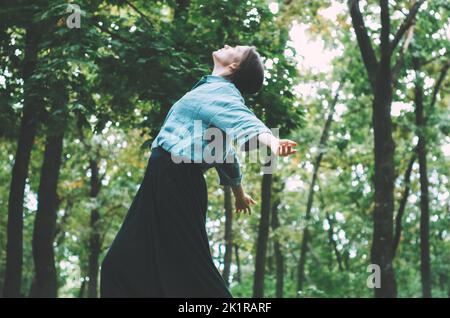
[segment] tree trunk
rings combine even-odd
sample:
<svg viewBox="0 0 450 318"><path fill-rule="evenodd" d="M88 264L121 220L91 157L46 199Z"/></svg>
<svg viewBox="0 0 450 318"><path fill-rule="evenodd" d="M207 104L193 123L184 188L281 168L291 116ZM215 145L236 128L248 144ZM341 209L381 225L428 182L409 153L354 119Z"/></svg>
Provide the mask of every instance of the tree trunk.
<svg viewBox="0 0 450 318"><path fill-rule="evenodd" d="M224 186L224 190L225 222L225 249L224 262L224 266L222 274L223 278L229 287L230 275L230 271L232 259L233 247L232 225L233 213L232 203L231 190L230 186Z"/></svg>
<svg viewBox="0 0 450 318"><path fill-rule="evenodd" d="M297 291L299 292L303 290L303 285L305 281L305 266L307 249L309 237L309 231L307 226L305 224L305 227L303 231L301 248L300 250L300 254L297 273ZM308 222L310 218L308 214L306 218L306 222Z"/></svg>
<svg viewBox="0 0 450 318"><path fill-rule="evenodd" d="M89 256L89 261L88 274L89 278L88 291L88 298L97 298L98 283L99 261L99 257L101 250L100 241L101 243L101 235L99 227L100 219L100 214L98 208L94 208L91 212L90 225ZM99 168L97 160L90 159L91 182L90 180L91 185L90 198L97 198L100 191L101 185L101 180L99 176Z"/></svg>
<svg viewBox="0 0 450 318"><path fill-rule="evenodd" d="M444 268L443 272L439 272L439 277L440 287L443 294L447 294L447 297L450 298L450 290L449 277L448 273ZM441 243L445 245L442 246L445 246L446 235L445 231L440 230L440 233L439 238ZM446 210L447 215L450 215L450 202L447 202L445 212ZM447 252L446 248L442 249L440 255L441 257L445 257L445 255Z"/></svg>
<svg viewBox="0 0 450 318"><path fill-rule="evenodd" d="M239 250L239 246L235 244L234 246L235 254L236 264L237 268L236 277L236 281L239 283L241 283L241 269L240 265Z"/></svg>
<svg viewBox="0 0 450 318"><path fill-rule="evenodd" d="M268 275L271 276L273 275L274 269L273 251L273 246L271 241L269 239L268 243L268 247L267 266Z"/></svg>
<svg viewBox="0 0 450 318"><path fill-rule="evenodd" d="M21 297L21 292L23 241L23 210L24 192L28 171L31 152L37 129L39 112L42 106L42 100L36 92L37 88L32 82L30 78L36 70L38 55L38 47L41 31L33 25L26 29L25 52L23 70L24 92L23 111L19 135L14 164L12 172L8 205L7 242L6 265L3 292L3 297Z"/></svg>
<svg viewBox="0 0 450 318"><path fill-rule="evenodd" d="M275 235L274 242L274 252L276 272L276 298L283 298L284 280L284 259L282 253L280 244L278 239ZM272 216L271 220L272 224L272 229L274 232L280 227L280 223L278 217L278 207L281 201L277 198L272 206Z"/></svg>
<svg viewBox="0 0 450 318"><path fill-rule="evenodd" d="M398 246L400 241L402 229L402 220L405 210L410 190L410 179L412 170L416 157L415 149L412 151L414 152L408 164L408 166L405 172L404 179L404 189L402 197L399 206L397 214L395 221L396 227L395 225L395 230L393 242L393 258L395 257Z"/></svg>
<svg viewBox="0 0 450 318"><path fill-rule="evenodd" d="M373 218L374 222L373 239L371 251L371 263L380 266L381 287L374 289L376 297L397 297L395 275L392 262L393 258L393 220L394 198L393 194L395 174L394 167L394 156L395 146L392 136L392 125L390 113L391 108L393 85L391 62L392 53L405 34L410 28L421 5L425 2L424 0L414 1L408 14L391 41L391 31L389 7L389 0L380 0L380 13L381 27L380 46L381 56L378 62L359 7L359 0L349 0L348 4L354 30L362 57L374 95L372 106L372 123L374 134L374 149L375 165L374 182L375 192ZM408 46L404 46L403 55Z"/></svg>
<svg viewBox="0 0 450 318"><path fill-rule="evenodd" d="M417 150L420 175L420 187L421 191L420 200L420 207L421 211L420 222L420 238L421 260L421 270L422 292L424 298L432 298L431 287L430 247L429 238L429 202L427 168L426 151L426 141L423 96L423 88L419 73L420 67L420 63L416 57L413 61L416 72L415 97L415 110L416 124L418 132L418 141Z"/></svg>
<svg viewBox="0 0 450 318"><path fill-rule="evenodd" d="M63 112L63 116L52 117L48 124L45 150L38 192L38 207L35 218L32 243L35 268L35 274L34 287L31 294L32 297L57 298L57 273L55 265L54 242L56 229L57 211L59 204L59 199L57 193L57 187L62 159L64 135L66 127L66 116ZM58 94L58 99L55 103L56 108L63 111L68 101L68 95L64 82L60 82L56 85L55 89Z"/></svg>
<svg viewBox="0 0 450 318"><path fill-rule="evenodd" d="M255 269L253 289L253 298L260 298L264 297L264 285L265 269L267 246L269 233L270 219L271 196L272 174L264 174L262 179L261 202L261 213L258 233L256 257L255 260Z"/></svg>
<svg viewBox="0 0 450 318"><path fill-rule="evenodd" d="M396 285L394 269L392 264L393 254L393 219L394 199L393 195L395 174L394 167L394 155L395 145L392 136L392 124L390 112L391 111L392 93L391 50L389 37L390 31L390 22L388 4L387 0L380 0L382 28L381 33L381 59L375 77L374 98L372 106L372 122L374 134L374 148L375 166L374 181L375 191L373 219L374 223L373 240L371 251L371 261L380 267L381 283L381 287L374 289L376 297L396 297Z"/></svg>
<svg viewBox="0 0 450 318"><path fill-rule="evenodd" d="M36 273L35 274L36 284L31 297L57 297L57 274L55 266L55 259L53 246L58 204L57 188L63 147L63 132L47 136L47 139L38 194L38 207L35 220L32 245L33 247L33 255Z"/></svg>
<svg viewBox="0 0 450 318"><path fill-rule="evenodd" d="M306 252L307 254L309 236L308 223L310 219L314 196L314 189L316 184L318 173L328 138L329 132L334 114L334 110L337 103L339 97L339 93L342 86L342 80L340 85L330 106L328 113L320 139L319 144L319 152L315 160L313 169L313 173L310 184L306 209L305 218L305 225L302 236L302 241L299 260L298 264L297 281L297 290L302 291L305 278L305 272Z"/></svg>
<svg viewBox="0 0 450 318"><path fill-rule="evenodd" d="M394 150L395 146L392 136L392 124L390 114L392 92L391 79L389 60L382 60L379 71L378 71L375 95L373 103L373 117L375 169L374 181L375 187L375 203L373 215L374 228L371 255L372 263L380 266L381 282L381 288L375 288L375 297L396 297L396 288L395 275L392 262L393 256L393 215L394 201L393 194L395 173L394 175Z"/></svg>

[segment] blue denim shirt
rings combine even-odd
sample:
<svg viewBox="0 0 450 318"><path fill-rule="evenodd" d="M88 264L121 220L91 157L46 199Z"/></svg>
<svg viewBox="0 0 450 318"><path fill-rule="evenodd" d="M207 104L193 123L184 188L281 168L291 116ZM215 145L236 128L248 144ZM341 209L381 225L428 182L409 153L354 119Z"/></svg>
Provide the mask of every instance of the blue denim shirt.
<svg viewBox="0 0 450 318"><path fill-rule="evenodd" d="M272 133L270 129L247 107L241 94L232 82L221 76L205 75L195 84L193 88L174 104L169 111L158 134L152 143L151 148L162 147L173 155L182 157L200 165L203 172L212 167L218 171L220 185L229 185L236 186L241 184L242 175L235 150L231 145L232 141L236 141L238 148L243 150L249 140L264 132ZM210 145L215 141L223 146L217 155L224 159L220 162L205 162L204 153L216 154L217 149ZM207 138L204 131L214 126L221 134L222 143L214 138Z"/></svg>

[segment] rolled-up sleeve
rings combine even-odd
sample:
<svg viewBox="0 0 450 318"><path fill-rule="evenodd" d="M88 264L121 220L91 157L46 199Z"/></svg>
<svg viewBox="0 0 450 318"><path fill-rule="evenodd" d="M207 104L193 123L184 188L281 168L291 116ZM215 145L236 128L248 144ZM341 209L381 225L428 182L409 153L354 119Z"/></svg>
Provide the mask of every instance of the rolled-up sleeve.
<svg viewBox="0 0 450 318"><path fill-rule="evenodd" d="M215 168L219 176L219 185L240 186L242 179L242 174L240 168L240 164L237 157L235 152L233 152L233 162L225 162L215 165Z"/></svg>
<svg viewBox="0 0 450 318"><path fill-rule="evenodd" d="M222 103L221 107L217 107L217 111L211 118L210 124L222 130L232 138L236 140L238 148L242 151L244 151L247 142L262 133L271 133L271 130L259 119L255 115L245 104L239 101L235 101L228 103Z"/></svg>

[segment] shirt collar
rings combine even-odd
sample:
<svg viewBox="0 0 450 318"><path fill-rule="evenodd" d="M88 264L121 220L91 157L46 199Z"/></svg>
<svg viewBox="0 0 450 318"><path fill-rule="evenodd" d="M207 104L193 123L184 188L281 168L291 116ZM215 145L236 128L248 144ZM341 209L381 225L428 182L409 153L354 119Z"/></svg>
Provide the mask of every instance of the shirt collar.
<svg viewBox="0 0 450 318"><path fill-rule="evenodd" d="M204 77L206 80L206 82L230 82L229 80L222 76L210 75L205 75Z"/></svg>
<svg viewBox="0 0 450 318"><path fill-rule="evenodd" d="M215 82L230 82L229 80L222 76L210 75L204 75L193 87L191 90L192 90L197 87L206 82L210 83Z"/></svg>

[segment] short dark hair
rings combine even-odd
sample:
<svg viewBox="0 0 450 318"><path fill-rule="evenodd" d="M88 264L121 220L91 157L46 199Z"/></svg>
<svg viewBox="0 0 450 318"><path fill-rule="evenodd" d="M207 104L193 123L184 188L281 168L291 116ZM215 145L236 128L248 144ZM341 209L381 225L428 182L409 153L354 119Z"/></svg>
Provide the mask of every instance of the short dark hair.
<svg viewBox="0 0 450 318"><path fill-rule="evenodd" d="M255 94L261 90L263 85L264 77L264 66L262 62L261 58L259 54L256 50L256 46L250 46L246 51L243 56L243 58L239 65L238 69L231 74L223 76L234 84L242 94Z"/></svg>

